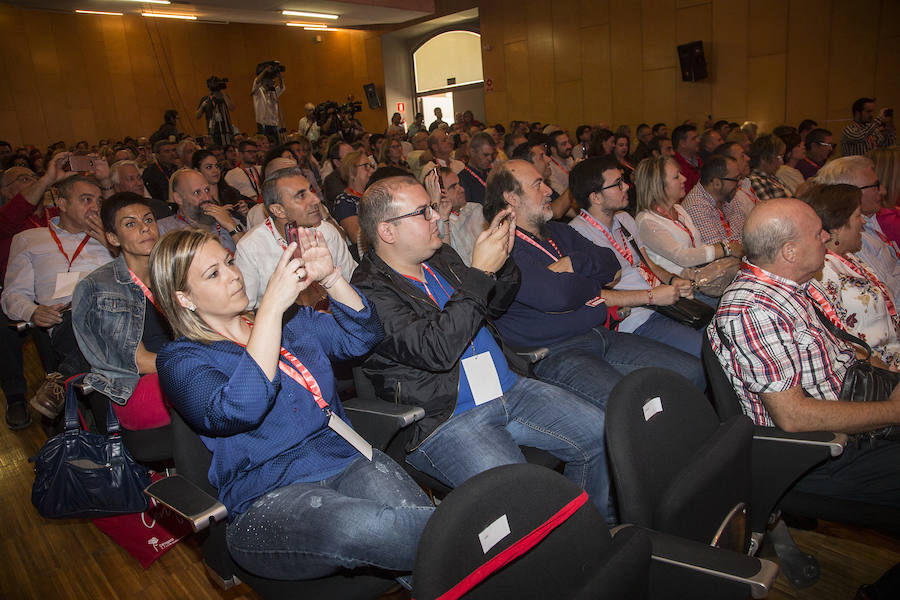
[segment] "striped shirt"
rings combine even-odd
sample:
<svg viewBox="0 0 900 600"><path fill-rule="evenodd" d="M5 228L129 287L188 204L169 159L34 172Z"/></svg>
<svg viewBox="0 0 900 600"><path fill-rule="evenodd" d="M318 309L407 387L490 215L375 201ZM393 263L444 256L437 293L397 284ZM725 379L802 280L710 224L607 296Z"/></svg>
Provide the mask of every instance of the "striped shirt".
<svg viewBox="0 0 900 600"><path fill-rule="evenodd" d="M758 268L745 261L740 272L722 297L716 316L707 330L712 347L741 401L743 410L756 424L770 426L774 424L761 399L761 394L786 391L799 386L812 397L827 400L837 400L847 367L856 359L854 351L837 340L819 321L806 294L808 283L799 284ZM717 332L717 324L727 339L724 345Z"/></svg>
<svg viewBox="0 0 900 600"><path fill-rule="evenodd" d="M870 122L864 123L854 121L845 127L841 135L840 144L842 156L863 155L875 148L882 148L890 146L894 143L896 133L884 130L884 123L881 117L874 117Z"/></svg>

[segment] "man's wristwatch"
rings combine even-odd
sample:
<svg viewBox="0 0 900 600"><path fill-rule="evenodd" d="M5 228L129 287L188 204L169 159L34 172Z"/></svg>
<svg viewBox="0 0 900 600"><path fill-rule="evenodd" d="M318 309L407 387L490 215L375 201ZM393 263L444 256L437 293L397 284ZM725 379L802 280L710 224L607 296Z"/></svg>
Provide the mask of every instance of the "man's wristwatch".
<svg viewBox="0 0 900 600"><path fill-rule="evenodd" d="M240 233L244 231L244 227L241 223L237 223L234 229L230 230L228 233L233 236L234 235L238 233Z"/></svg>

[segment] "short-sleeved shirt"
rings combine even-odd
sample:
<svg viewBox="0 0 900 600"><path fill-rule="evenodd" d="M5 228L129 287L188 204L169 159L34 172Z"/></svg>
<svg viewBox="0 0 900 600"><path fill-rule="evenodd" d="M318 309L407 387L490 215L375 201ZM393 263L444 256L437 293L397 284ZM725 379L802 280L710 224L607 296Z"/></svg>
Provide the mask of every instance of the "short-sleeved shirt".
<svg viewBox="0 0 900 600"><path fill-rule="evenodd" d="M360 199L361 198L345 191L339 194L335 199L334 205L333 216L338 223L349 217L357 216Z"/></svg>

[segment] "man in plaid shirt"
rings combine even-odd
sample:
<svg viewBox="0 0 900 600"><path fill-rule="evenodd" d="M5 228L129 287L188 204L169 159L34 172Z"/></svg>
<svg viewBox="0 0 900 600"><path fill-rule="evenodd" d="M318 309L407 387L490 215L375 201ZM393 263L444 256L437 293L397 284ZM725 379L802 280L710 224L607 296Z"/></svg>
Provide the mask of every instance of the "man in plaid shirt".
<svg viewBox="0 0 900 600"><path fill-rule="evenodd" d="M714 154L701 169L700 181L687 194L682 204L700 233L703 245L722 244L726 255L729 255L729 242L733 248L740 245L745 217L739 205L733 201L740 181L739 165L732 157Z"/></svg>
<svg viewBox="0 0 900 600"><path fill-rule="evenodd" d="M748 216L743 239L747 257L737 278L724 293L716 315L708 329L711 345L741 400L744 412L759 425L776 426L788 431L827 430L858 434L900 422L900 389L895 389L887 402L853 403L837 401L847 367L854 362L854 351L837 340L819 323L806 292L809 280L823 267L827 235L814 211L798 199L776 199L760 205ZM857 444L848 444L843 454L810 471L796 485L799 490L820 494L900 507L900 443L880 440L875 444L863 436Z"/></svg>

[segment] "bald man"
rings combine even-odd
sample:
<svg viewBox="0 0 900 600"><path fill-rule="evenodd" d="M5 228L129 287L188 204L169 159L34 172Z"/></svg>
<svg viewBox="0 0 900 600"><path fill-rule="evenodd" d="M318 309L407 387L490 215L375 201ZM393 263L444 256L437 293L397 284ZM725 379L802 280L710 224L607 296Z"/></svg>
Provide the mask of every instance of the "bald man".
<svg viewBox="0 0 900 600"><path fill-rule="evenodd" d="M852 403L837 400L847 368L856 360L854 350L836 339L820 322L807 295L808 282L823 267L827 234L813 209L797 199L772 199L752 210L743 230L743 243L747 261L722 298L716 316L708 329L711 345L741 400L744 412L758 425L775 426L793 432L824 430L859 434L900 422L900 390L895 389L886 402ZM858 443L847 445L843 454L812 470L795 485L800 491L900 507L900 443L879 440L875 446L867 436L861 436Z"/></svg>

